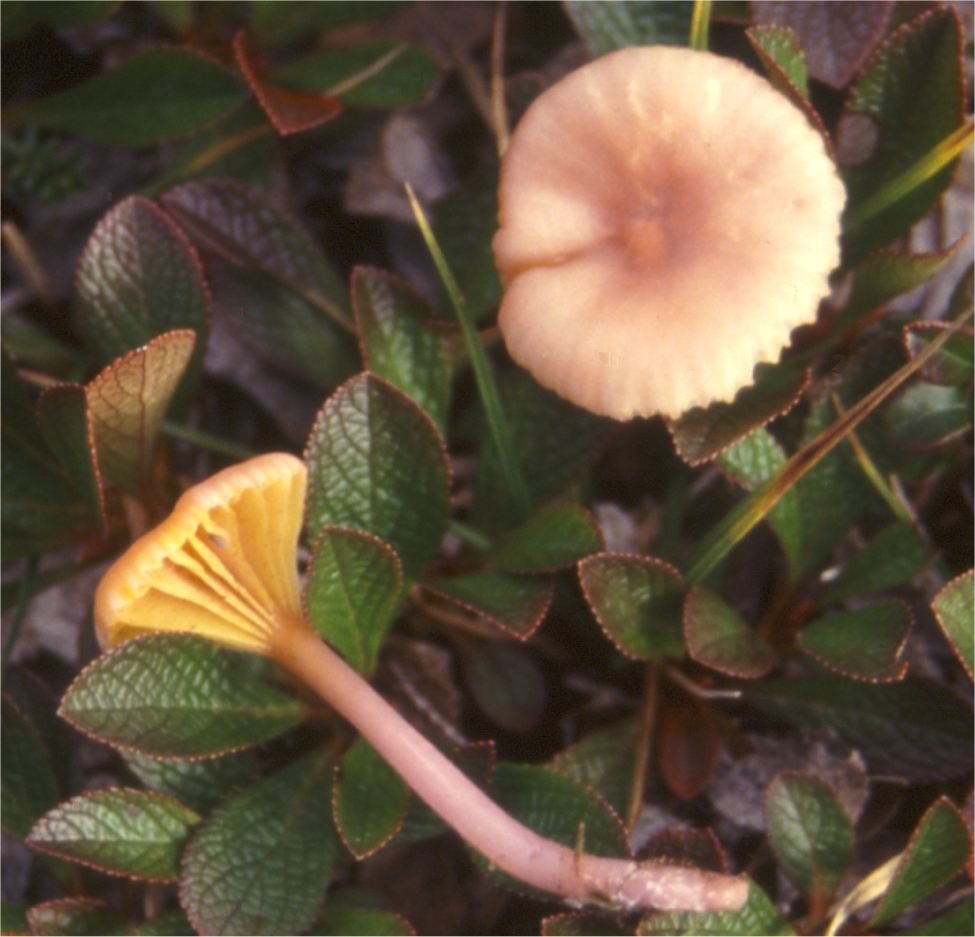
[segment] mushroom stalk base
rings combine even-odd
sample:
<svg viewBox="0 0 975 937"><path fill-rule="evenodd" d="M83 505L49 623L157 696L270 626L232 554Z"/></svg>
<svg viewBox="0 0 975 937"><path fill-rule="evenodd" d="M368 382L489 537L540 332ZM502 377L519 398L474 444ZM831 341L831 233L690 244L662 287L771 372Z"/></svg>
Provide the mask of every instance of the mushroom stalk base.
<svg viewBox="0 0 975 937"><path fill-rule="evenodd" d="M293 622L279 629L271 655L347 719L400 775L416 794L466 841L496 867L527 884L575 902L609 904L618 908L705 911L739 910L748 896L748 880L671 864L602 857L577 852L538 835L507 814L402 716L304 623Z"/></svg>

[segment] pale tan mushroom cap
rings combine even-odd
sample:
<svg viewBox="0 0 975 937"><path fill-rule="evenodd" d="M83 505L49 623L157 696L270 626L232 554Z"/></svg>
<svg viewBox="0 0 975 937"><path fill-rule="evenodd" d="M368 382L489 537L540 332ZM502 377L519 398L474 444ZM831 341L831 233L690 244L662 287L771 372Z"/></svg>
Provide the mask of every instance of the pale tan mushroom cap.
<svg viewBox="0 0 975 937"><path fill-rule="evenodd" d="M736 61L704 52L658 46L630 48L608 54L568 75L537 98L517 126L501 165L500 228L492 244L505 289L498 321L510 354L544 385L591 411L620 419L658 413L674 417L692 407L729 399L750 382L757 362L776 360L795 326L813 321L839 258L840 219L846 195L821 138L802 113L766 81Z"/></svg>
<svg viewBox="0 0 975 937"><path fill-rule="evenodd" d="M303 461L287 453L273 453L254 458L224 470L184 492L165 521L133 543L102 578L95 595L95 621L98 640L105 649L147 632L195 633L236 649L267 653L270 639L283 621L301 617L296 549L303 519L306 471Z"/></svg>

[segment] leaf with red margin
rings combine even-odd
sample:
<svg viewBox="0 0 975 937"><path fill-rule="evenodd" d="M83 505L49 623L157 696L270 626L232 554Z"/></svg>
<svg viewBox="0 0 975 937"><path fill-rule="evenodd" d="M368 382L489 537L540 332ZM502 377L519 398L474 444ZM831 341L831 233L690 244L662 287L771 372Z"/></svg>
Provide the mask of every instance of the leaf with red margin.
<svg viewBox="0 0 975 937"><path fill-rule="evenodd" d="M450 363L446 339L431 327L433 313L426 301L408 285L393 275L371 267L360 266L353 269L351 292L363 360L367 368L400 389L428 413L441 432L445 431L450 401Z"/></svg>
<svg viewBox="0 0 975 937"><path fill-rule="evenodd" d="M909 908L914 906L947 883L964 869L973 849L971 835L959 810L948 798L942 797L931 806L917 826L879 905L870 923L871 927L883 926Z"/></svg>
<svg viewBox="0 0 975 937"><path fill-rule="evenodd" d="M447 527L449 506L449 466L442 438L428 415L400 391L381 378L366 372L347 381L326 400L311 430L305 454L308 471L308 490L306 504L306 530L310 541L316 540L322 527L330 525L352 528L373 534L391 547L401 560L405 580L413 581L427 566L436 553Z"/></svg>
<svg viewBox="0 0 975 937"><path fill-rule="evenodd" d="M972 629L975 581L975 570L970 570L950 581L937 595L932 602L932 608L939 625L958 659L971 679L975 678L975 636Z"/></svg>
<svg viewBox="0 0 975 937"><path fill-rule="evenodd" d="M865 117L876 123L878 141L869 158L844 174L849 197L846 217L851 217L863 203L933 150L964 122L963 32L957 11L949 6L939 6L922 13L890 34L876 49L858 77L846 103L844 116L854 120ZM957 159L893 203L844 234L844 262L849 267L869 253L897 239L932 209L951 182Z"/></svg>
<svg viewBox="0 0 975 937"><path fill-rule="evenodd" d="M588 556L577 565L583 593L604 633L625 655L637 659L650 660L662 657L681 657L684 651L681 629L681 607L683 596L683 581L676 569L661 560L651 557L609 552Z"/></svg>
<svg viewBox="0 0 975 937"><path fill-rule="evenodd" d="M397 612L403 596L403 575L400 560L393 550L377 537L362 531L326 525L321 531L313 549L306 578L304 601L308 619L318 632L341 653L356 670L369 677L375 669L382 640Z"/></svg>
<svg viewBox="0 0 975 937"><path fill-rule="evenodd" d="M695 586L686 596L683 612L684 635L689 655L700 664L729 675L744 678L759 678L769 672L776 663L776 653L751 626L718 594L703 586Z"/></svg>
<svg viewBox="0 0 975 937"><path fill-rule="evenodd" d="M104 368L86 387L99 464L106 478L133 495L149 490L152 460L156 439L167 409L190 360L196 340L196 333L186 329L164 333L140 348L117 359Z"/></svg>
<svg viewBox="0 0 975 937"><path fill-rule="evenodd" d="M235 60L249 87L279 134L286 136L316 127L337 117L342 112L342 104L337 98L325 93L286 89L265 81L263 77L264 67L251 56L246 47L246 33L242 28L236 35L233 41Z"/></svg>
<svg viewBox="0 0 975 937"><path fill-rule="evenodd" d="M184 183L166 192L161 198L162 206L204 253L216 307L259 355L285 369L295 370L318 385L333 386L350 375L356 363L347 287L316 241L293 213L268 194L231 179L202 179Z"/></svg>
<svg viewBox="0 0 975 937"><path fill-rule="evenodd" d="M810 381L810 371L786 363L777 365L760 365L756 368L757 378L753 385L740 389L731 403L716 403L706 407L695 407L675 419L666 420L678 453L689 465L696 465L714 458L727 448L751 432L790 410L799 399Z"/></svg>
<svg viewBox="0 0 975 937"><path fill-rule="evenodd" d="M838 89L846 86L856 73L864 59L881 39L890 16L893 4L889 1L864 4L836 4L813 2L788 2L754 2L750 5L755 22L789 28L806 54L810 76Z"/></svg>
<svg viewBox="0 0 975 937"><path fill-rule="evenodd" d="M830 669L853 678L877 682L902 680L906 672L908 664L900 659L913 620L909 607L898 599L889 599L880 601L848 611L829 614L810 622L798 636L797 643L800 649Z"/></svg>
<svg viewBox="0 0 975 937"><path fill-rule="evenodd" d="M787 772L778 775L767 788L765 806L769 841L782 869L810 901L813 907L824 907L840 883L852 857L855 840L853 826L835 791L816 775Z"/></svg>
<svg viewBox="0 0 975 937"><path fill-rule="evenodd" d="M787 26L769 24L753 26L746 30L746 36L760 60L770 81L786 98L803 112L812 126L819 132L830 157L834 156L832 139L819 113L809 100L806 58L795 31Z"/></svg>
<svg viewBox="0 0 975 937"><path fill-rule="evenodd" d="M75 319L87 342L92 346L103 365L165 333L177 329L193 329L200 339L179 396L180 405L187 403L200 374L210 315L210 298L199 257L185 235L155 203L137 195L118 203L101 218L85 246L78 265L76 286L78 298Z"/></svg>
<svg viewBox="0 0 975 937"><path fill-rule="evenodd" d="M435 578L422 581L423 588L473 613L520 640L527 640L539 627L550 607L554 592L551 578L544 576L524 576L487 570L457 576Z"/></svg>
<svg viewBox="0 0 975 937"><path fill-rule="evenodd" d="M191 831L201 821L199 815L169 796L134 789L112 788L85 792L56 806L37 821L26 842L34 849L112 874L148 881L169 882L178 880L181 853Z"/></svg>
<svg viewBox="0 0 975 937"><path fill-rule="evenodd" d="M361 860L378 851L395 837L402 827L411 803L410 789L400 777L368 743L359 737L350 747L335 770L332 792L332 810L336 828L346 846L356 859Z"/></svg>

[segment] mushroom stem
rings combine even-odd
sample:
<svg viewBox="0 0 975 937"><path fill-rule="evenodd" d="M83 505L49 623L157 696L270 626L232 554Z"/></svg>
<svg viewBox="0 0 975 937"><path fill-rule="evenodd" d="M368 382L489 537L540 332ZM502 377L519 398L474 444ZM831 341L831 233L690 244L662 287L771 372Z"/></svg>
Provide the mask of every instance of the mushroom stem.
<svg viewBox="0 0 975 937"><path fill-rule="evenodd" d="M527 884L578 902L608 902L619 908L709 911L738 910L747 898L748 880L671 864L602 857L581 853L539 836L506 813L404 718L302 621L290 621L276 633L270 656L311 688L348 720L434 812L496 867Z"/></svg>

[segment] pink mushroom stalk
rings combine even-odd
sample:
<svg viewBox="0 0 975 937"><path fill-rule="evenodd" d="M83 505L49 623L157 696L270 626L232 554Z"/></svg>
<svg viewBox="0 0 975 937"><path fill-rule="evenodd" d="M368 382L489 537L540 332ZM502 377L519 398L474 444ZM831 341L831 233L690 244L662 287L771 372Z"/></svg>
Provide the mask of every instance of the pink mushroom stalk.
<svg viewBox="0 0 975 937"><path fill-rule="evenodd" d="M277 453L258 457L219 473L184 493L168 519L134 543L115 563L98 586L95 603L96 628L103 647L112 646L148 632L164 631L197 634L233 648L262 654L280 663L349 721L430 808L496 867L532 886L576 902L606 902L623 909L736 910L746 901L749 886L745 879L672 864L603 857L580 853L540 836L507 814L402 716L316 634L301 612L296 552L301 527L306 478L305 465L292 455Z"/></svg>
<svg viewBox="0 0 975 937"><path fill-rule="evenodd" d="M839 261L840 220L846 193L819 135L800 110L762 78L738 62L706 52L658 46L630 48L610 53L576 70L539 95L517 125L501 165L499 228L492 247L505 288L498 322L510 355L541 383L582 407L619 419L659 413L673 418L690 408L728 400L751 381L756 363L776 360L796 326L815 320L820 300L829 292L828 276Z"/></svg>

